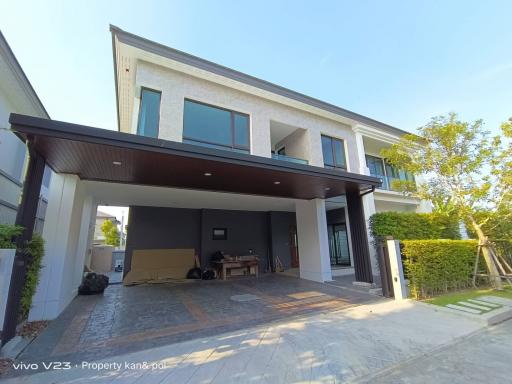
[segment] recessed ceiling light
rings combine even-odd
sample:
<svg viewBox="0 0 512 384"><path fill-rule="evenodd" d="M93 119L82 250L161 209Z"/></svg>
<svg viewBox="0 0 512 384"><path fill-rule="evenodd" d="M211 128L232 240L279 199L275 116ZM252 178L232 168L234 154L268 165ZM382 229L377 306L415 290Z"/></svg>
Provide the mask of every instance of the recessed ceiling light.
<svg viewBox="0 0 512 384"><path fill-rule="evenodd" d="M279 185L280 183L280 181L275 181L273 182L275 185Z"/></svg>
<svg viewBox="0 0 512 384"><path fill-rule="evenodd" d="M208 172L206 172L205 171L204 176L212 176L212 173Z"/></svg>
<svg viewBox="0 0 512 384"><path fill-rule="evenodd" d="M123 164L119 161L113 161L112 164L118 166L119 166Z"/></svg>
<svg viewBox="0 0 512 384"><path fill-rule="evenodd" d="M325 190L325 191L329 191L331 188L330 187L326 187Z"/></svg>

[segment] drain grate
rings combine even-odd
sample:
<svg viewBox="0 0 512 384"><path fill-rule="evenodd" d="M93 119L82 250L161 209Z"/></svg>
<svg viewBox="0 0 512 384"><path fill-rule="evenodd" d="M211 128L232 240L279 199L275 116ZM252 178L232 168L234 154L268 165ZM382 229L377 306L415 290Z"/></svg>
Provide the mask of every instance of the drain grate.
<svg viewBox="0 0 512 384"><path fill-rule="evenodd" d="M261 299L258 296L250 294L242 294L240 295L234 295L230 297L231 300L239 302L245 302L250 301L257 300Z"/></svg>

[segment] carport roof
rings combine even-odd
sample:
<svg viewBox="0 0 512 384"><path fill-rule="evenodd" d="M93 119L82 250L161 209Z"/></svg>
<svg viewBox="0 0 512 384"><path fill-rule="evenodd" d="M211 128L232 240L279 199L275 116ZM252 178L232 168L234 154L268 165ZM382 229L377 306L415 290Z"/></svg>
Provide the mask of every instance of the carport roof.
<svg viewBox="0 0 512 384"><path fill-rule="evenodd" d="M380 179L374 177L262 157L130 134L17 114L11 114L9 121L14 132L24 141L29 141L34 150L43 156L47 164L57 173L78 175L80 179L122 183L226 192L302 199L327 198L342 195L348 190L368 190L381 184Z"/></svg>

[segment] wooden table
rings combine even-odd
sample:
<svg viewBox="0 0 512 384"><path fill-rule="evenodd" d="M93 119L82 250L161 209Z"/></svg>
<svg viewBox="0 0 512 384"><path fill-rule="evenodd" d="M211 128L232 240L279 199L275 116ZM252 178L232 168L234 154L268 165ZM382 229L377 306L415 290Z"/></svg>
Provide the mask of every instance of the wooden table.
<svg viewBox="0 0 512 384"><path fill-rule="evenodd" d="M251 260L223 260L214 262L220 277L224 280L231 275L231 270L236 269L244 269L244 276L253 276L258 277L259 269L259 262L256 258ZM253 266L254 268L254 273L251 272Z"/></svg>

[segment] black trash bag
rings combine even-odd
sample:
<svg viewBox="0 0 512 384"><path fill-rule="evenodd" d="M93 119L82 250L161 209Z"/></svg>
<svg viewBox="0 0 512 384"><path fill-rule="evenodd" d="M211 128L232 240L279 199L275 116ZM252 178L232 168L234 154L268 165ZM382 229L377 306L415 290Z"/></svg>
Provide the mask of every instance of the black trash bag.
<svg viewBox="0 0 512 384"><path fill-rule="evenodd" d="M216 251L215 254L214 252L210 258L210 261L213 262L221 261L224 257L222 251Z"/></svg>
<svg viewBox="0 0 512 384"><path fill-rule="evenodd" d="M201 279L202 273L200 268L199 268L196 267L189 270L186 277L188 279Z"/></svg>
<svg viewBox="0 0 512 384"><path fill-rule="evenodd" d="M81 295L87 295L98 294L103 293L105 289L109 283L109 278L105 275L99 274L93 273L95 272L91 272L86 275L78 289L78 293Z"/></svg>
<svg viewBox="0 0 512 384"><path fill-rule="evenodd" d="M215 279L215 272L212 270L205 270L202 274L202 279L205 280L211 280Z"/></svg>

